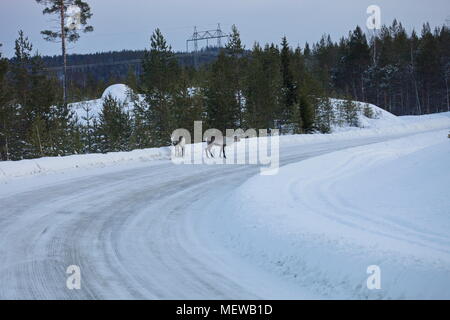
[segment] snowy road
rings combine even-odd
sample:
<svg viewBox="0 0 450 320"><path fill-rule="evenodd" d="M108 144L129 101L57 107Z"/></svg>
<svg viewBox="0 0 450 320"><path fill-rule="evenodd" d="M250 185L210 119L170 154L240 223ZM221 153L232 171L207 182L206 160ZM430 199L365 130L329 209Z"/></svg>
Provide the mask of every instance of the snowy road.
<svg viewBox="0 0 450 320"><path fill-rule="evenodd" d="M260 172L257 166L209 166L205 165L177 166L168 161L157 161L151 164L141 163L60 175L26 178L0 185L0 299L174 299L315 298L311 294L248 264L231 253L205 243L199 235L203 217L214 214L213 208L250 177ZM387 140L389 138L365 138L346 141L321 143L300 147L281 147L281 164L284 165L340 149ZM81 266L82 290L67 290L65 269L70 265Z"/></svg>

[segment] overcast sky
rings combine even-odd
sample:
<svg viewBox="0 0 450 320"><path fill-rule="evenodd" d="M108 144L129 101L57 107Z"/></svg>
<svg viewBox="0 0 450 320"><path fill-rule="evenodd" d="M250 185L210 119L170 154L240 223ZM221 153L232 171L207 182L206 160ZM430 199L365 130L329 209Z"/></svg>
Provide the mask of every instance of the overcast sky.
<svg viewBox="0 0 450 320"><path fill-rule="evenodd" d="M186 45L185 40L192 34L195 24L200 30L215 28L219 21L225 31L229 31L232 24L236 24L241 33L242 40L249 49L256 40L261 43L272 42L279 43L281 37L285 34L292 45L303 45L306 41L315 42L325 33L331 34L333 40L337 40L357 25L364 27L367 17L366 10L369 5L374 4L381 6L382 23L391 23L394 18L400 20L408 30L420 30L423 23L427 21L433 26L442 25L450 16L450 0L279 0L104 0L86 0L91 6L94 15L91 22L95 29L93 33L82 36L81 40L70 47L70 53L86 53L102 51L129 49L141 49L149 47L149 36L155 28L159 27L175 50L185 50ZM13 53L14 40L19 29L23 29L40 53L46 55L59 54L59 46L42 40L41 31L52 24L50 17L41 15L42 8L33 0L0 0L0 41L3 45L2 53L10 57Z"/></svg>

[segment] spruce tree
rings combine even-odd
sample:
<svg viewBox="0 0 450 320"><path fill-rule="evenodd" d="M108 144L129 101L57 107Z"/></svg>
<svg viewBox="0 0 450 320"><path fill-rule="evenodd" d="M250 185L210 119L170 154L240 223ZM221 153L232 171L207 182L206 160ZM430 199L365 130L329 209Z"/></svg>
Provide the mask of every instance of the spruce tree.
<svg viewBox="0 0 450 320"><path fill-rule="evenodd" d="M227 57L223 49L219 54L219 55L216 61L212 64L208 73L206 85L204 89L205 102L205 106L207 117L207 124L209 128L213 128L221 130L223 133L227 129L235 129L239 124L239 103L236 96L236 91L235 76L233 69L232 60Z"/></svg>
<svg viewBox="0 0 450 320"><path fill-rule="evenodd" d="M83 146L83 150L85 153L89 153L93 152L94 148L93 149L94 143L94 133L95 135L94 126L94 116L91 105L89 103L85 103L81 106L84 113L81 117L83 121L83 125L81 129L81 139Z"/></svg>
<svg viewBox="0 0 450 320"><path fill-rule="evenodd" d="M104 98L102 111L99 118L99 131L101 138L100 145L102 152L129 151L131 146L129 145L131 134L131 122L129 114L124 109L123 105L113 97L110 95Z"/></svg>
<svg viewBox="0 0 450 320"><path fill-rule="evenodd" d="M346 119L347 124L352 127L359 127L359 114L361 110L357 103L356 103L350 99L347 99L344 103L344 107Z"/></svg>
<svg viewBox="0 0 450 320"><path fill-rule="evenodd" d="M233 24L231 34L228 42L226 45L227 52L229 56L230 62L230 66L232 69L232 73L233 81L235 85L235 94L238 106L237 105L238 119L238 126L243 126L244 99L243 94L243 71L246 67L247 58L244 55L245 47L242 43L240 38L240 34L236 26Z"/></svg>
<svg viewBox="0 0 450 320"><path fill-rule="evenodd" d="M314 120L315 116L314 111L314 106L311 100L306 91L307 90L302 90L299 96L299 103L300 113L301 119L302 129L304 133L312 133L314 130Z"/></svg>
<svg viewBox="0 0 450 320"><path fill-rule="evenodd" d="M19 37L15 41L15 55L11 66L12 78L12 86L14 87L15 95L15 99L17 103L23 107L27 105L29 101L30 89L30 79L31 77L29 71L31 68L32 58L32 54L33 46L22 30L19 30Z"/></svg>
<svg viewBox="0 0 450 320"><path fill-rule="evenodd" d="M292 123L298 126L299 122L295 120L291 121L292 119L296 119L300 120L300 111L297 104L298 99L297 96L297 87L294 82L291 66L292 55L292 51L290 48L286 37L283 37L282 39L280 55L281 68L281 72L283 81L282 88L282 100L281 121L284 125L288 125ZM302 129L300 127L297 131Z"/></svg>
<svg viewBox="0 0 450 320"><path fill-rule="evenodd" d="M268 129L277 127L281 106L281 94L282 80L279 55L279 51L273 46L266 45L263 50L257 42L253 48L249 61L248 67L245 76L245 93L246 103L245 112L246 128Z"/></svg>
<svg viewBox="0 0 450 320"><path fill-rule="evenodd" d="M142 82L147 106L144 106L143 115L148 119L148 129L151 134L151 146L158 147L170 144L170 138L171 134L176 127L173 120L174 95L176 88L176 80L179 76L180 70L178 63L174 58L171 48L167 43L160 30L157 28L151 37L151 47L149 52L146 52L143 62L143 71Z"/></svg>
<svg viewBox="0 0 450 320"><path fill-rule="evenodd" d="M316 128L319 132L324 133L332 133L332 127L334 123L335 119L335 115L333 105L328 97L322 97L317 100L315 116L316 117L315 122Z"/></svg>
<svg viewBox="0 0 450 320"><path fill-rule="evenodd" d="M6 76L8 69L8 60L2 57L2 52L0 51L0 160L11 160L10 151L10 146L11 142L12 130L14 123L14 111L11 102L10 88L9 88L6 80ZM1 48L2 44L0 44L0 50Z"/></svg>

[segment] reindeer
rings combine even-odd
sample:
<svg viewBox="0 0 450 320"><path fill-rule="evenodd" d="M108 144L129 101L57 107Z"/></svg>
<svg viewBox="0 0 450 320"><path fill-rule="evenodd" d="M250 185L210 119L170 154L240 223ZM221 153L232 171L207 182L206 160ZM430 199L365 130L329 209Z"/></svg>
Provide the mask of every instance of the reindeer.
<svg viewBox="0 0 450 320"><path fill-rule="evenodd" d="M222 148L219 154L219 158L223 153L223 157L226 159L225 147L229 146L240 141L240 139L238 136L228 137L219 136L217 137L213 136L212 135L210 139L205 142L207 142L207 146L205 150L207 156L209 159L211 155L214 158L213 152L212 154L211 150L214 146L218 146Z"/></svg>
<svg viewBox="0 0 450 320"><path fill-rule="evenodd" d="M175 148L175 157L180 157L180 153L181 153L181 157L184 157L185 153L185 147L186 141L184 137L183 136L179 136L178 140L174 140L172 137L172 144Z"/></svg>

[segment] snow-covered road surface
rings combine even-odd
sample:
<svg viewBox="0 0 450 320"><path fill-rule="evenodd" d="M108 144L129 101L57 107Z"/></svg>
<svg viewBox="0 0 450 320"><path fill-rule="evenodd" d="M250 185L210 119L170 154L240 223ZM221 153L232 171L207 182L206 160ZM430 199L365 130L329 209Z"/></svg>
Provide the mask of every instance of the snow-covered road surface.
<svg viewBox="0 0 450 320"><path fill-rule="evenodd" d="M0 186L0 299L196 299L309 298L321 298L308 290L261 269L222 247L205 241L202 221L214 213L218 205L226 202L232 192L251 177L259 173L258 166L239 166L175 165L168 161L156 161L152 163L130 163L116 167L87 169L61 174L16 179ZM284 165L341 149L383 141L394 138L371 137L344 141L318 143L300 147L296 146L281 147L280 162ZM67 290L66 285L66 267L77 264L81 269L81 290ZM220 224L212 227L220 229Z"/></svg>

